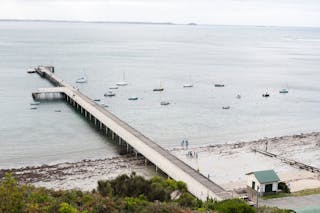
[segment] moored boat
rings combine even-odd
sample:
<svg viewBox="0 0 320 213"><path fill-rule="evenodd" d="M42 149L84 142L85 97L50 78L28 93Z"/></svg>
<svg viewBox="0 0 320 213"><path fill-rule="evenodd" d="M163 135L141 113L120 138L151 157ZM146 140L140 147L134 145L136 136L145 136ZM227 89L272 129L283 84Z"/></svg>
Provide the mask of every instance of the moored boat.
<svg viewBox="0 0 320 213"><path fill-rule="evenodd" d="M106 97L112 97L116 95L114 92L110 91L109 91L103 95Z"/></svg>
<svg viewBox="0 0 320 213"><path fill-rule="evenodd" d="M119 81L121 82L117 82L116 85L119 86L124 86L128 85L128 82L124 81Z"/></svg>
<svg viewBox="0 0 320 213"><path fill-rule="evenodd" d="M288 93L289 91L286 89L281 89L279 92L279 93L284 94Z"/></svg>
<svg viewBox="0 0 320 213"><path fill-rule="evenodd" d="M155 92L159 92L164 91L164 87L163 89L162 85L160 80L160 84L158 88L154 88L153 91Z"/></svg>
<svg viewBox="0 0 320 213"><path fill-rule="evenodd" d="M132 101L133 100L138 100L138 97L130 97L127 99Z"/></svg>
<svg viewBox="0 0 320 213"><path fill-rule="evenodd" d="M215 87L224 87L226 85L222 84L214 84Z"/></svg>
<svg viewBox="0 0 320 213"><path fill-rule="evenodd" d="M81 77L76 80L76 83L87 83L88 79L87 81L87 78L84 76Z"/></svg>
<svg viewBox="0 0 320 213"><path fill-rule="evenodd" d="M116 83L117 86L125 86L129 84L127 83L129 82L125 81L125 73L123 73L123 80L121 81Z"/></svg>
<svg viewBox="0 0 320 213"><path fill-rule="evenodd" d="M189 83L185 84L184 83L183 88L189 88L193 87L193 84Z"/></svg>
<svg viewBox="0 0 320 213"><path fill-rule="evenodd" d="M29 68L28 70L27 68L27 73L31 73L29 74L34 73L36 72L35 68Z"/></svg>
<svg viewBox="0 0 320 213"><path fill-rule="evenodd" d="M33 102L31 103L29 104L31 105L40 105L40 102Z"/></svg>
<svg viewBox="0 0 320 213"><path fill-rule="evenodd" d="M162 101L161 100L160 105L169 105L171 103L167 101Z"/></svg>
<svg viewBox="0 0 320 213"><path fill-rule="evenodd" d="M152 90L154 91L164 91L164 88L156 88L154 89Z"/></svg>
<svg viewBox="0 0 320 213"><path fill-rule="evenodd" d="M113 87L109 87L109 89L114 90L120 88L117 86L111 86Z"/></svg>
<svg viewBox="0 0 320 213"><path fill-rule="evenodd" d="M100 105L106 108L110 107L106 104L103 103Z"/></svg>
<svg viewBox="0 0 320 213"><path fill-rule="evenodd" d="M262 93L262 97L269 97L271 95L267 92L263 94Z"/></svg>

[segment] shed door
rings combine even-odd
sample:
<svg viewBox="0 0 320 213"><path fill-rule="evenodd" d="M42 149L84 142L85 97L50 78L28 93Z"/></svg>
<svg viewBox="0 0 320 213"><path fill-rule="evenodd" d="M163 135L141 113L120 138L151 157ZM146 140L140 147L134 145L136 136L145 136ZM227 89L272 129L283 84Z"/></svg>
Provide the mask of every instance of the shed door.
<svg viewBox="0 0 320 213"><path fill-rule="evenodd" d="M265 192L272 192L272 184L266 184L265 187Z"/></svg>
<svg viewBox="0 0 320 213"><path fill-rule="evenodd" d="M252 189L255 190L255 181L252 181Z"/></svg>

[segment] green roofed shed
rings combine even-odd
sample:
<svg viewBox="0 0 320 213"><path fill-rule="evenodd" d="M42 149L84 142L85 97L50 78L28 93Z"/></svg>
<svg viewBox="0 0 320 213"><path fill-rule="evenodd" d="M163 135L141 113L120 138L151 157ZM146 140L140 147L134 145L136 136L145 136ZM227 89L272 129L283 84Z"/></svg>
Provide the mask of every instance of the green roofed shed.
<svg viewBox="0 0 320 213"><path fill-rule="evenodd" d="M280 181L279 177L278 176L275 172L274 170L263 170L265 171L260 171L252 172L256 178L260 183L265 183L276 182Z"/></svg>
<svg viewBox="0 0 320 213"><path fill-rule="evenodd" d="M247 189L249 198L252 198L257 195L256 191L257 192L261 193L263 195L267 193L276 193L278 190L278 184L280 180L278 176L275 172L274 170L265 170L263 171L257 171L246 174L248 176Z"/></svg>

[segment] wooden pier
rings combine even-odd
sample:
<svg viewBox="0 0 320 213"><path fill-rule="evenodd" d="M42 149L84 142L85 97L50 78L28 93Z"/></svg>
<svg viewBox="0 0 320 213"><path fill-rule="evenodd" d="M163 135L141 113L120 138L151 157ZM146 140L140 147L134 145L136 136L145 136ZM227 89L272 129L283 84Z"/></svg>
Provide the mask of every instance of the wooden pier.
<svg viewBox="0 0 320 213"><path fill-rule="evenodd" d="M54 70L53 67L40 66L36 68L36 72L42 77L50 81L55 87L54 88L40 89L32 94L33 98L36 99L42 94L51 93L58 93L62 95L66 101L84 116L94 123L98 129L102 131L120 144L125 144L128 149L133 149L135 153L139 153L163 172L173 179L182 181L186 183L189 191L191 193L199 199L204 200L210 198L220 200L231 198L231 194L215 183L182 161L129 125L82 93L74 87L66 83L53 74Z"/></svg>

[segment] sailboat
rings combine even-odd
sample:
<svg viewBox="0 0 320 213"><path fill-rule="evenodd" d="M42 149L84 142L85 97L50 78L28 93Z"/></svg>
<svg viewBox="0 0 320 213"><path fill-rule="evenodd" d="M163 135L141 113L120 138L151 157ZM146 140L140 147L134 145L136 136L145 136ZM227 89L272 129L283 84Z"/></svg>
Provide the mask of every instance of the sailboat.
<svg viewBox="0 0 320 213"><path fill-rule="evenodd" d="M117 86L124 86L128 85L128 82L125 81L125 73L123 73L123 80L119 82L116 83Z"/></svg>
<svg viewBox="0 0 320 213"><path fill-rule="evenodd" d="M263 92L262 97L269 97L271 95L267 92L265 93L264 94Z"/></svg>
<svg viewBox="0 0 320 213"><path fill-rule="evenodd" d="M161 85L161 81L160 84L160 86L158 88L154 88L153 90L154 92L159 91L164 91L164 89Z"/></svg>
<svg viewBox="0 0 320 213"><path fill-rule="evenodd" d="M193 84L191 83L191 79L189 74L189 83L184 84L183 87L184 88L189 88L193 87Z"/></svg>
<svg viewBox="0 0 320 213"><path fill-rule="evenodd" d="M81 77L76 80L76 83L87 83L88 79L87 81L87 78L84 76Z"/></svg>
<svg viewBox="0 0 320 213"><path fill-rule="evenodd" d="M193 87L193 84L189 83L185 84L182 86L185 88L189 88Z"/></svg>

